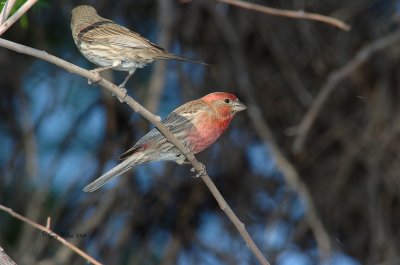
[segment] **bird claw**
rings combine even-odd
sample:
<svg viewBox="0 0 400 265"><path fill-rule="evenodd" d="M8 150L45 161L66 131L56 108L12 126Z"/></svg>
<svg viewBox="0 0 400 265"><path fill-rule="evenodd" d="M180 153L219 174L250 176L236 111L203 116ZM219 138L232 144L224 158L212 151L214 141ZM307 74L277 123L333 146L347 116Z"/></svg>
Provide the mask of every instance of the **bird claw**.
<svg viewBox="0 0 400 265"><path fill-rule="evenodd" d="M91 73L96 74L97 77L94 80L88 79L88 84L90 85L95 84L101 81L102 79L102 78L99 73L98 71L94 70L90 70Z"/></svg>
<svg viewBox="0 0 400 265"><path fill-rule="evenodd" d="M124 86L119 85L118 87L124 95L122 98L118 97L119 101L122 103L124 102L126 97L127 97L127 91ZM115 96L114 93L113 96Z"/></svg>
<svg viewBox="0 0 400 265"><path fill-rule="evenodd" d="M191 168L191 172L196 173L195 176L192 177L197 178L202 177L202 176L207 174L206 169L206 167L202 164L201 163L201 168L200 170L196 172L196 170L193 166L193 168Z"/></svg>
<svg viewBox="0 0 400 265"><path fill-rule="evenodd" d="M156 115L155 114L156 119L160 122L162 120L160 116Z"/></svg>

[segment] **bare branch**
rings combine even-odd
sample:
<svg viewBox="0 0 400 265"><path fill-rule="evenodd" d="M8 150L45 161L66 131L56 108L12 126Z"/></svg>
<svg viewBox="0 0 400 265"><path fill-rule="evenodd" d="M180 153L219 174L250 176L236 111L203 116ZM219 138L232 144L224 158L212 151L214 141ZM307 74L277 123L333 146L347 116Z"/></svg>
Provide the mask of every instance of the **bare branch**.
<svg viewBox="0 0 400 265"><path fill-rule="evenodd" d="M246 9L255 11L263 13L270 15L277 16L288 17L296 19L302 19L318 21L324 23L331 25L345 31L349 31L351 29L350 25L349 25L338 19L318 14L305 12L302 10L297 11L289 10L279 9L257 4L247 2L239 0L215 0L221 2L240 7ZM191 0L183 0L180 2L185 3L191 2Z"/></svg>
<svg viewBox="0 0 400 265"><path fill-rule="evenodd" d="M198 161L192 153L162 124L158 117L153 114L128 95L118 87L105 79L100 77L98 73L93 73L45 52L41 51L0 38L0 46L14 51L42 59L58 66L70 72L81 76L91 80L94 82L98 81L98 84L105 88L118 97L123 102L129 105L133 110L141 115L154 125L163 134L165 138L179 150L193 166L198 175L200 175L224 212L235 226L245 241L247 245L257 258L261 264L266 265L270 264L265 258L247 231L244 224L241 222L229 206L210 178L207 174L204 165Z"/></svg>
<svg viewBox="0 0 400 265"><path fill-rule="evenodd" d="M3 23L8 17L11 11L11 10L15 4L16 0L7 0L4 5L2 10L0 14L0 25L4 24Z"/></svg>
<svg viewBox="0 0 400 265"><path fill-rule="evenodd" d="M0 26L0 36L11 26L25 13L39 0L27 0L14 14L3 23Z"/></svg>
<svg viewBox="0 0 400 265"><path fill-rule="evenodd" d="M331 73L307 112L296 129L297 134L292 147L294 152L297 153L302 152L305 140L311 127L315 121L321 109L330 95L334 90L338 84L355 71L375 53L383 49L400 41L400 29L391 34L378 39L365 46L355 55L353 59L340 68Z"/></svg>
<svg viewBox="0 0 400 265"><path fill-rule="evenodd" d="M59 235L55 233L51 230L46 227L39 224L15 212L10 208L4 206L0 204L0 210L5 212L19 220L33 227L46 233L47 233L48 236L57 240L70 249L82 257L86 260L96 265L101 265L101 263L97 261L89 255L77 247L67 241Z"/></svg>

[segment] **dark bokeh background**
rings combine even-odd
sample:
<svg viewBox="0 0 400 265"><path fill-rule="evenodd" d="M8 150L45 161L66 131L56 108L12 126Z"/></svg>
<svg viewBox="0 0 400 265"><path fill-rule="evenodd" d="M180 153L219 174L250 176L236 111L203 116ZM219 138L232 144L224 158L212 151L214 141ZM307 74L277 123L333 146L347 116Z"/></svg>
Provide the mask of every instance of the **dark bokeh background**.
<svg viewBox="0 0 400 265"><path fill-rule="evenodd" d="M270 262L282 265L300 264L398 264L400 253L400 167L399 159L400 133L399 107L400 71L400 0L365 0L255 1L275 7L314 12L339 18L352 25L352 31L346 32L322 23L270 16L207 0L183 4L173 0L101 1L61 1L43 1L28 12L28 27L16 24L1 37L45 51L91 70L93 66L80 55L73 42L69 26L71 9L78 4L91 4L105 17L115 20L174 52L210 63L212 67L177 62L157 63L137 71L127 86L130 95L163 117L182 103L215 91L234 92L250 109L238 114L227 132L209 149L198 155L222 193ZM200 179L193 179L189 166L179 166L172 163L154 163L140 166L92 194L84 194L81 188L117 163L117 157L137 141L152 125L100 87L88 85L86 80L45 62L0 48L0 203L42 224L50 215L53 229L105 264L257 264L256 260ZM83 260L58 242L23 224L4 213L0 213L0 244L18 264L83 264ZM366 49L367 59L357 67L351 68L330 93L306 135L302 148L293 149L300 133L299 126L328 81L335 82L337 70L352 61L357 52L379 39L383 40L378 49ZM108 72L102 75L116 83L121 82L126 73ZM319 255L331 246L331 259L322 263ZM396 32L398 38L389 45L386 37Z"/></svg>

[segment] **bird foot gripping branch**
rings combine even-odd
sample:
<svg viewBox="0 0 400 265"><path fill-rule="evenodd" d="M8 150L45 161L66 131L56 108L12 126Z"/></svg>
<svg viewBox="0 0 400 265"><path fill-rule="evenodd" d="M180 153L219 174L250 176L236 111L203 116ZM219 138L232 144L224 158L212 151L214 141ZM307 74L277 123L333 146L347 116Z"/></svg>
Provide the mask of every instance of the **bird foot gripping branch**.
<svg viewBox="0 0 400 265"><path fill-rule="evenodd" d="M88 83L89 85L96 84L102 80L102 78L99 73L98 70L97 72L95 68L94 70L90 70L90 72L96 75L96 78L92 79L88 79Z"/></svg>
<svg viewBox="0 0 400 265"><path fill-rule="evenodd" d="M114 94L112 95L115 96L117 97L121 104L122 103L125 101L125 100L127 96L127 91L124 87L118 86L119 90L120 89L123 94L123 96L121 97L117 96Z"/></svg>
<svg viewBox="0 0 400 265"><path fill-rule="evenodd" d="M96 77L91 79L88 79L88 84L90 85L99 83L102 79L101 75L100 74L98 69L94 69L89 71L97 76ZM127 91L124 86L120 86L122 85L118 86L118 87L123 95L122 97L114 94L111 94L119 99L118 100L122 103L124 102L127 96Z"/></svg>
<svg viewBox="0 0 400 265"><path fill-rule="evenodd" d="M204 164L200 163L201 168L200 170L196 170L193 166L191 169L191 173L192 172L196 173L195 176L192 177L197 178L204 176L205 175L207 175L206 168Z"/></svg>

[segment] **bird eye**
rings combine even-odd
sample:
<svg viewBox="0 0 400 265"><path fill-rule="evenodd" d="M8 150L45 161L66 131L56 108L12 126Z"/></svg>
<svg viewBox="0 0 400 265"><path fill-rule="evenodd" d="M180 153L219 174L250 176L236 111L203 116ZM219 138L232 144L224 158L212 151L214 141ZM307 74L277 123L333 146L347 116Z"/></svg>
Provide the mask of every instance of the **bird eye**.
<svg viewBox="0 0 400 265"><path fill-rule="evenodd" d="M226 103L230 103L230 98L229 100L228 98L223 101Z"/></svg>

